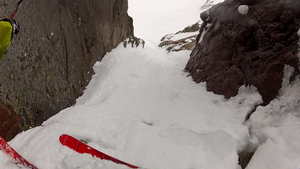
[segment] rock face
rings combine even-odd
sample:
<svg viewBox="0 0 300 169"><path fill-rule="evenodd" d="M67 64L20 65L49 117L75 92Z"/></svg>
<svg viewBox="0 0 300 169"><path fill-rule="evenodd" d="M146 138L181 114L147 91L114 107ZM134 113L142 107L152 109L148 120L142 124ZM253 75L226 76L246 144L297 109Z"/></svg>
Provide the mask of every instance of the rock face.
<svg viewBox="0 0 300 169"><path fill-rule="evenodd" d="M100 61L106 53L110 51L129 36L133 35L133 22L131 17L127 15L128 4L128 0L54 0L44 1L32 0L23 2L15 18L19 23L21 28L20 32L13 40L8 52L0 63L0 103L6 107L9 105L10 109L1 109L1 123L5 122L9 123L17 119L17 126L22 126L17 129L11 126L11 129L0 126L1 135L8 132L2 130L16 131L15 134L22 129L26 129L32 126L38 125L46 119L63 109L72 105L75 103L75 99L79 97L90 80L93 73L92 67L96 61ZM9 17L15 6L16 1L8 0L1 4L0 12L2 16Z"/></svg>
<svg viewBox="0 0 300 169"><path fill-rule="evenodd" d="M290 80L292 81L295 76L299 75L299 58L297 57L298 49L298 39L297 32L300 26L300 1L296 0L227 0L215 6L200 15L203 22L197 39L198 41L196 46L191 54L185 70L189 72L195 82L207 82L207 89L217 94L221 94L228 98L237 95L239 87L243 85L251 85L255 86L263 97L264 105L268 103L277 96L282 84L282 81L285 64L294 68L293 75ZM249 9L240 11L238 9Z"/></svg>

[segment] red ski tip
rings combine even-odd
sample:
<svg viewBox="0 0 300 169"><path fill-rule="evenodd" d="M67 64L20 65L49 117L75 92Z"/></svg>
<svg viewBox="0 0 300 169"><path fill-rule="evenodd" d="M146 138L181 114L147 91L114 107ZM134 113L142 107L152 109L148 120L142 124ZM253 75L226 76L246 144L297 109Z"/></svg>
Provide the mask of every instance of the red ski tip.
<svg viewBox="0 0 300 169"><path fill-rule="evenodd" d="M1 136L0 138L0 150L15 163L15 164L20 165L26 168L31 169L39 169L30 163L24 158L13 149Z"/></svg>
<svg viewBox="0 0 300 169"><path fill-rule="evenodd" d="M60 136L59 139L62 145L66 146L75 151L82 154L90 154L94 157L98 157L98 158L111 161L116 163L125 165L131 168L139 168L139 167L132 165L110 156L99 151L89 146L73 137L69 135L64 134Z"/></svg>

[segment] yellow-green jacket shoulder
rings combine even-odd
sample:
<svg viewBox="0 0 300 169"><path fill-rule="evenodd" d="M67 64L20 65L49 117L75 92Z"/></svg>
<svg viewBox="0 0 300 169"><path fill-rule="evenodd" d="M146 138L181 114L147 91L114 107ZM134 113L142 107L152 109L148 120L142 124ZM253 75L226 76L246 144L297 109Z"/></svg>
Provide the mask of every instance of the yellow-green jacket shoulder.
<svg viewBox="0 0 300 169"><path fill-rule="evenodd" d="M10 44L12 33L12 25L7 21L0 21L0 61L3 57L3 56Z"/></svg>

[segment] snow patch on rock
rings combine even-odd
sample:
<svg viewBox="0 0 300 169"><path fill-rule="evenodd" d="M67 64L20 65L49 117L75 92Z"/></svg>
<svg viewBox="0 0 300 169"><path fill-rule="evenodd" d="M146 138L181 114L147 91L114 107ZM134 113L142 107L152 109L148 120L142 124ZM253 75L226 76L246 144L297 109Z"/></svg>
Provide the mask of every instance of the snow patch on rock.
<svg viewBox="0 0 300 169"><path fill-rule="evenodd" d="M290 79L294 71L294 68L288 65L285 65L284 70L284 76L282 80L282 87L279 93L282 94L286 88L288 88L290 85Z"/></svg>
<svg viewBox="0 0 300 169"><path fill-rule="evenodd" d="M249 10L249 6L247 5L240 5L238 8L239 13L243 15L247 15Z"/></svg>
<svg viewBox="0 0 300 169"><path fill-rule="evenodd" d="M207 24L203 31L201 35L198 43L201 43L204 37L204 36L208 30L211 26L213 24Z"/></svg>

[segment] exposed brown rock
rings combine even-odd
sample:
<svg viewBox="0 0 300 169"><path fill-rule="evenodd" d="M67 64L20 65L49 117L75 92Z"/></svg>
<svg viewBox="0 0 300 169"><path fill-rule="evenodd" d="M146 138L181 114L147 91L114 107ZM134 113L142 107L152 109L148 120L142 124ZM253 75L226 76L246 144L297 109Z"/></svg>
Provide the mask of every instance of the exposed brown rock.
<svg viewBox="0 0 300 169"><path fill-rule="evenodd" d="M13 137L21 131L22 131L20 125L21 127L22 120L21 116L20 116L16 114L11 106L6 104L0 100L0 121L1 119L0 128L0 136L4 138L7 141L11 140Z"/></svg>
<svg viewBox="0 0 300 169"><path fill-rule="evenodd" d="M284 65L291 65L294 69L293 77L299 75L299 60L297 56L298 50L298 39L297 32L300 26L300 1L296 0L265 0L259 1L237 0L227 0L211 8L202 15L201 19L206 18L200 29L208 27L206 34L199 34L198 37L203 36L202 41L198 43L191 54L185 70L189 72L195 82L207 82L207 90L223 95L227 98L237 95L239 87L243 85L251 85L256 86L263 98L264 104L267 104L278 95L278 92L281 87ZM247 15L240 14L237 9L239 5L249 4L249 11Z"/></svg>
<svg viewBox="0 0 300 169"><path fill-rule="evenodd" d="M250 161L254 154L255 153L251 152L249 153L245 153L239 154L239 165L240 165L242 169L245 169Z"/></svg>

